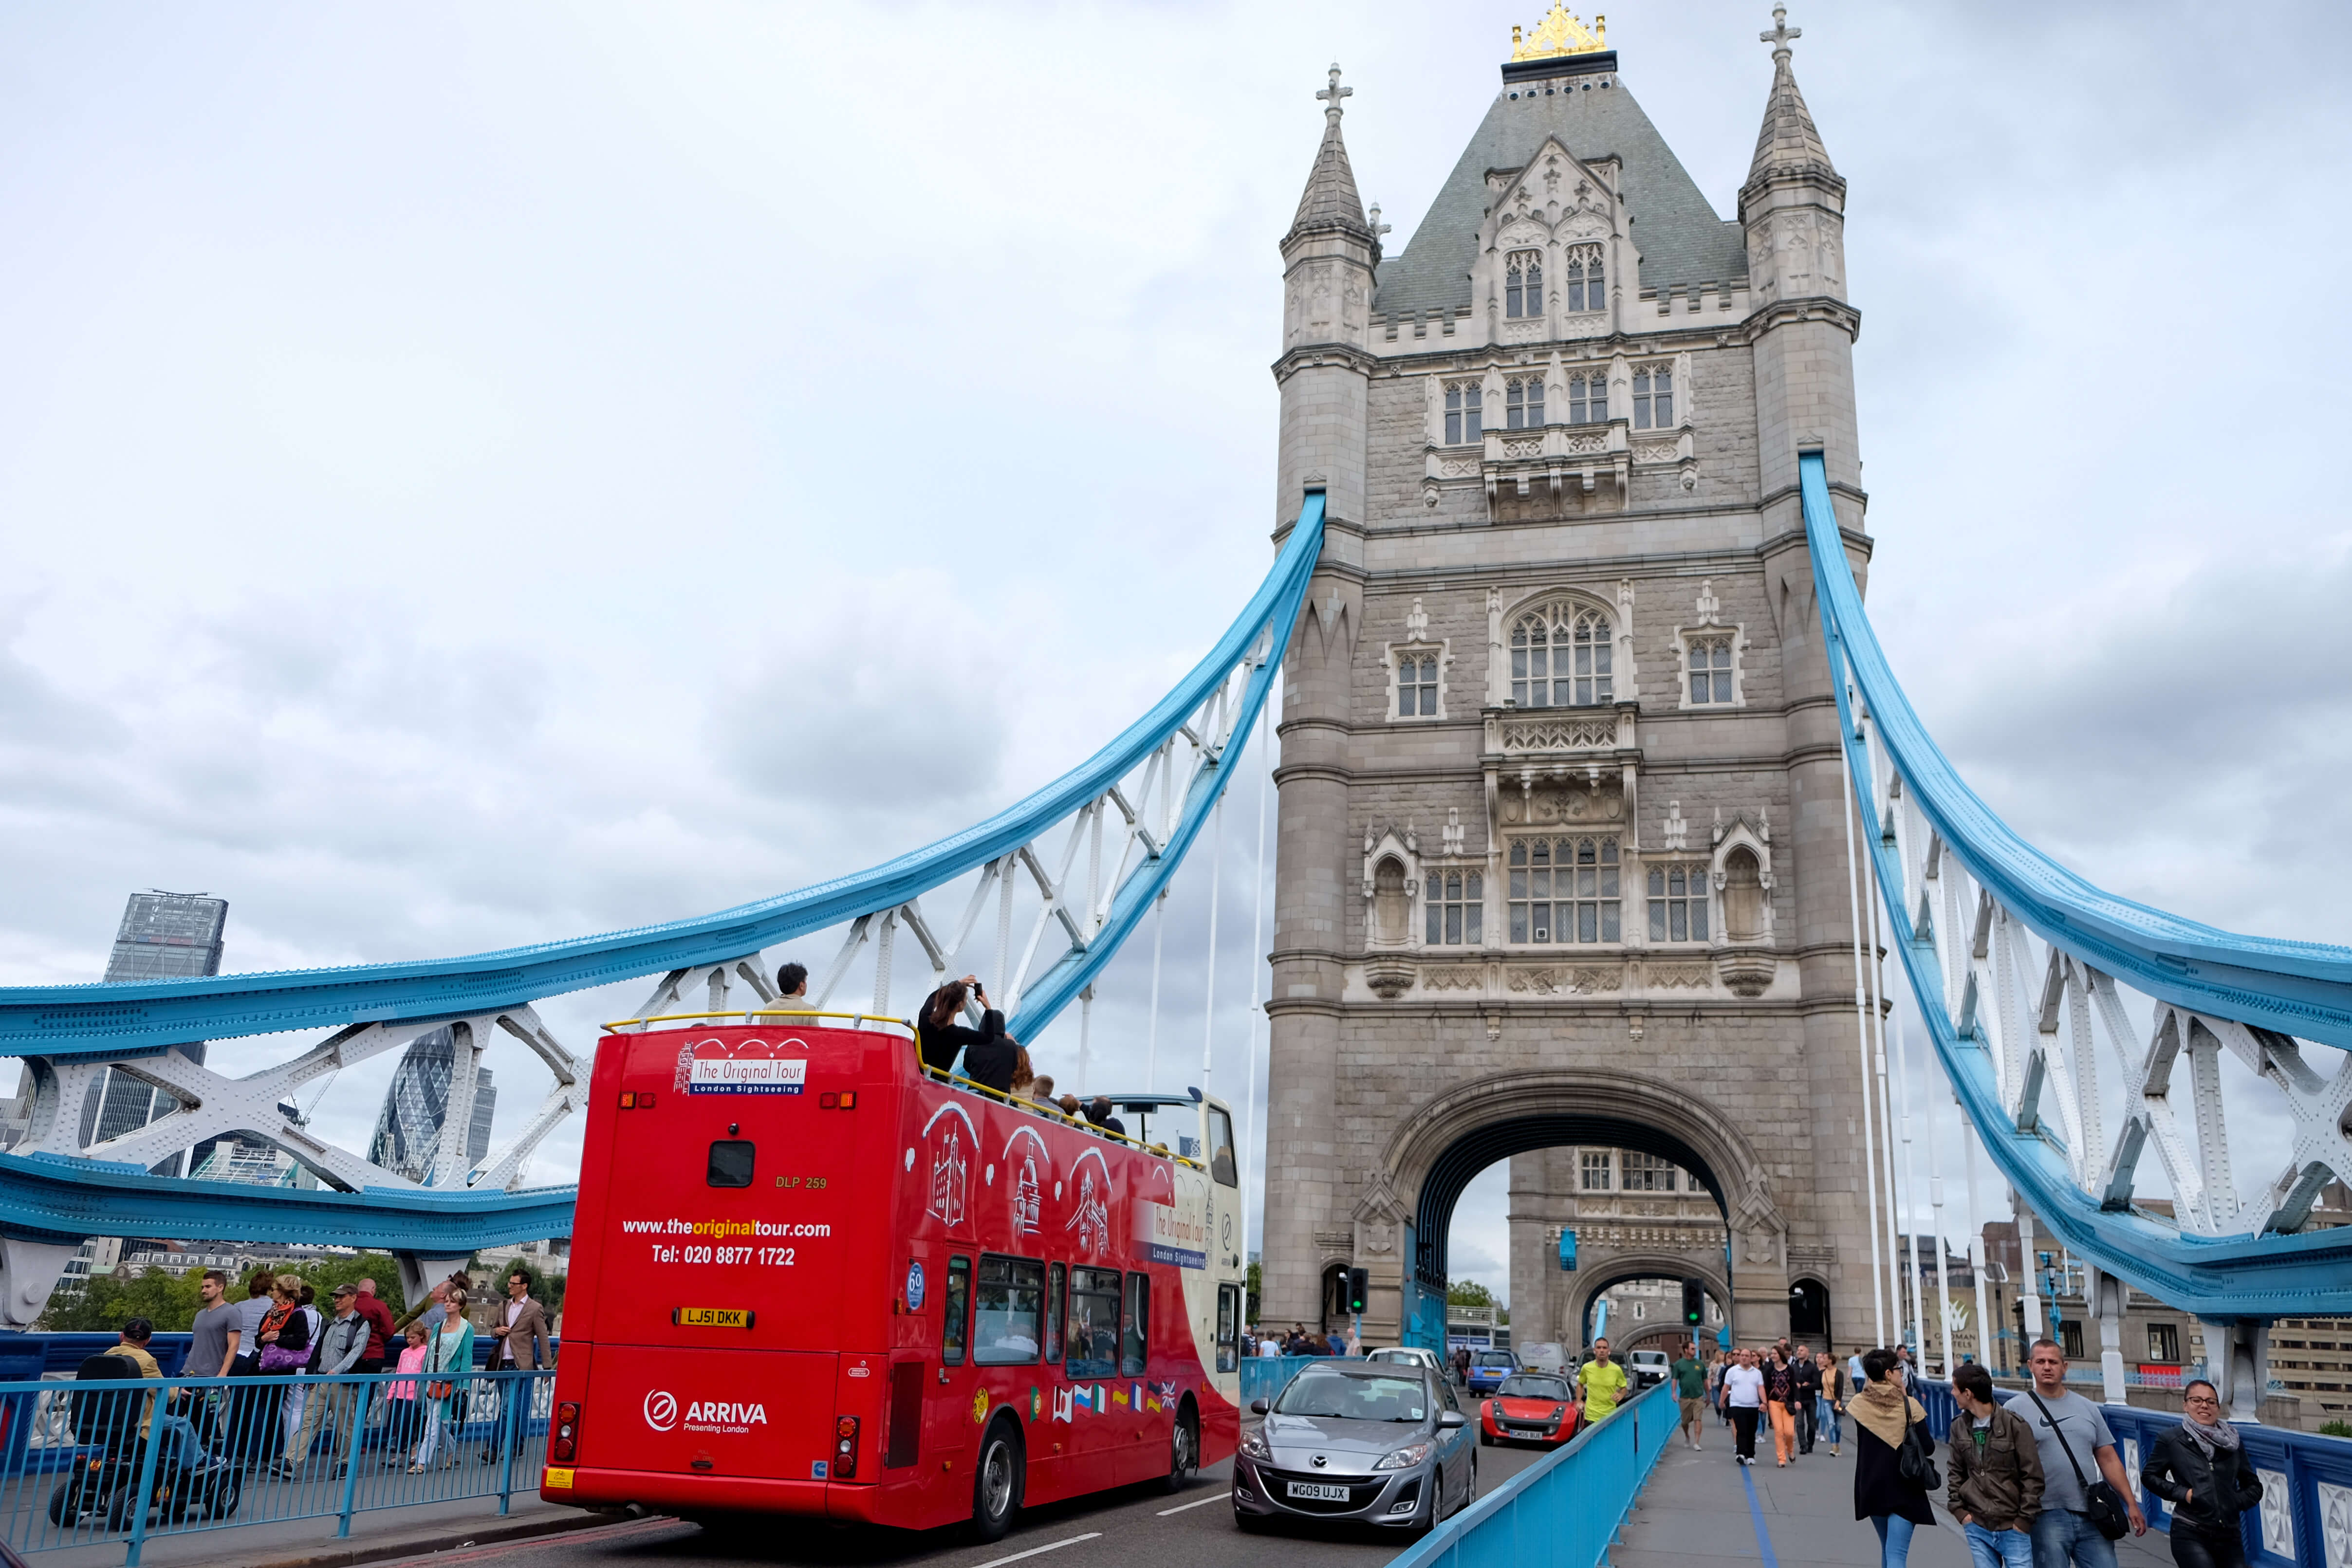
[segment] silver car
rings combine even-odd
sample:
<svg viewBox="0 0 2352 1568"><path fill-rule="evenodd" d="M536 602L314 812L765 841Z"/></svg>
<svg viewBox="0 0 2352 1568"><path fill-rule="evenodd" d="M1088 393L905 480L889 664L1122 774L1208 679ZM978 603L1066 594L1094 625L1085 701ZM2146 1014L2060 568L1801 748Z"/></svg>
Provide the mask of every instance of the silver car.
<svg viewBox="0 0 2352 1568"><path fill-rule="evenodd" d="M1258 1428L1244 1431L1234 1462L1233 1500L1237 1525L1254 1531L1276 1519L1335 1521L1423 1531L1470 1503L1476 1494L1476 1450L1469 1427L1444 1379L1424 1368L1400 1363L1317 1363L1303 1369L1272 1402L1255 1400L1251 1410L1265 1417Z"/></svg>

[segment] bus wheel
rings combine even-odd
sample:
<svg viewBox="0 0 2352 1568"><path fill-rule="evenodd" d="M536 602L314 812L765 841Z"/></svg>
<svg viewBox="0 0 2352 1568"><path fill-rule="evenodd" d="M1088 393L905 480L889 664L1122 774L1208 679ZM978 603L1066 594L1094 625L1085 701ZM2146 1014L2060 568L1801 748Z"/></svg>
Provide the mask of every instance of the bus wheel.
<svg viewBox="0 0 2352 1568"><path fill-rule="evenodd" d="M1165 1490L1172 1494L1184 1490L1197 1475L1200 1462L1200 1448L1197 1413L1189 1400L1181 1410L1174 1424L1171 1446L1171 1466L1165 1481Z"/></svg>
<svg viewBox="0 0 2352 1568"><path fill-rule="evenodd" d="M983 1441L976 1469L973 1521L976 1538L984 1542L998 1541L1007 1532L1020 1503L1024 1459L1017 1435L1008 1423L993 1424Z"/></svg>

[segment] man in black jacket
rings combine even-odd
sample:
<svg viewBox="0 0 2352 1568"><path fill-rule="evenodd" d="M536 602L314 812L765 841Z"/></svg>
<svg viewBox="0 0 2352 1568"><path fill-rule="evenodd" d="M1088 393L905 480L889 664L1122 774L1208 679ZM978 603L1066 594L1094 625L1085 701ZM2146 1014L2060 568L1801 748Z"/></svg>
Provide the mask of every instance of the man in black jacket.
<svg viewBox="0 0 2352 1568"><path fill-rule="evenodd" d="M1821 1366L1814 1359L1810 1346L1800 1345L1791 1373L1791 1396L1800 1456L1812 1454L1817 1433L1816 1415L1822 1386Z"/></svg>

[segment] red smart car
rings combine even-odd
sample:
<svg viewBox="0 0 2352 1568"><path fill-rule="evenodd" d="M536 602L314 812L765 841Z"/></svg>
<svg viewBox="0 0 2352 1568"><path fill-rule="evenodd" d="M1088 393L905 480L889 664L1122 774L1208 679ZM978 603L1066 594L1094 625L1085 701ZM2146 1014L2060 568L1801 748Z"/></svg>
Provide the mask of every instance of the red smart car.
<svg viewBox="0 0 2352 1568"><path fill-rule="evenodd" d="M1493 1396L1480 1402L1479 1439L1483 1447L1501 1443L1532 1443L1553 1448L1570 1439L1580 1430L1580 1410L1573 1402L1568 1380L1556 1375L1521 1372L1506 1378Z"/></svg>

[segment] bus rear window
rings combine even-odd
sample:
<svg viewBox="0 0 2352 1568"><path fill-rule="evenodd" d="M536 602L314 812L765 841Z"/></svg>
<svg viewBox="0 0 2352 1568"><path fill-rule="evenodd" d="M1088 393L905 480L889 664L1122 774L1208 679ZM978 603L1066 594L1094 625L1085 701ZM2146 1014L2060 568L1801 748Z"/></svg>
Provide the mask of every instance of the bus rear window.
<svg viewBox="0 0 2352 1568"><path fill-rule="evenodd" d="M1224 1109L1213 1105L1207 1108L1208 1140L1210 1147L1210 1166L1213 1180L1223 1186L1238 1187L1239 1182L1231 1116Z"/></svg>
<svg viewBox="0 0 2352 1568"><path fill-rule="evenodd" d="M1046 1319L1043 1357L1046 1363L1056 1364L1062 1361L1065 1339L1063 1322L1066 1270L1063 1264L1057 1262L1049 1266L1046 1293Z"/></svg>
<svg viewBox="0 0 2352 1568"><path fill-rule="evenodd" d="M1067 1339L1067 1375L1076 1379L1116 1375L1122 1279L1119 1271L1073 1266L1070 1270Z"/></svg>
<svg viewBox="0 0 2352 1568"><path fill-rule="evenodd" d="M720 1139L709 1145L706 1183L712 1187L749 1187L752 1182L755 1160L755 1145L750 1140Z"/></svg>
<svg viewBox="0 0 2352 1568"><path fill-rule="evenodd" d="M970 1300L971 1262L968 1258L958 1256L950 1259L944 1310L942 1360L946 1365L961 1365L966 1357Z"/></svg>
<svg viewBox="0 0 2352 1568"><path fill-rule="evenodd" d="M1040 1261L985 1254L980 1261L973 1341L973 1361L982 1365L1029 1364L1038 1361L1044 1324L1045 1265Z"/></svg>
<svg viewBox="0 0 2352 1568"><path fill-rule="evenodd" d="M1150 1275L1137 1271L1127 1276L1128 1305L1121 1351L1123 1375L1135 1376L1142 1375L1146 1369L1149 1336Z"/></svg>

